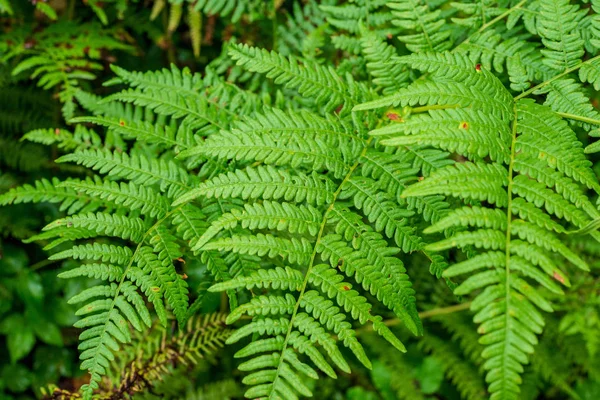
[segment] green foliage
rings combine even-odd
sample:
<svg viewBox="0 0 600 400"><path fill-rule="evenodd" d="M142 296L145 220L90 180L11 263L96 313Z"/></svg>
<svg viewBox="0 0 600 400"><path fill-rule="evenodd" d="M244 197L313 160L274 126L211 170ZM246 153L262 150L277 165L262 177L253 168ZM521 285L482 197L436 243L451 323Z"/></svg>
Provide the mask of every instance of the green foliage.
<svg viewBox="0 0 600 400"><path fill-rule="evenodd" d="M19 2L0 0L6 32L0 37L2 108L0 115L0 276L0 397L34 396L50 399L240 398L295 399L306 397L352 399L591 399L600 379L597 282L600 253L598 159L600 124L597 90L600 86L600 4L559 1L253 1L155 1ZM77 354L85 377L74 368Z"/></svg>
<svg viewBox="0 0 600 400"><path fill-rule="evenodd" d="M428 233L440 232L451 227L462 229L449 238L427 245L426 249L437 251L475 246L484 252L445 269L444 276L453 277L469 273L474 273L453 291L458 295L466 295L481 289L471 306L483 337L479 342L487 346L482 354L485 359L486 379L493 399L518 398L520 378L519 374L538 341L534 334L541 334L545 319L537 309L550 312L554 309L541 292L527 281L533 281L550 292L562 294L562 290L554 280L564 284L564 274L557 265L547 263L532 255L555 252L583 270L590 270L586 262L561 243L555 235L565 231L564 224L569 223L580 229L599 217L598 211L581 191L581 185L598 192L599 188L589 161L585 159L582 146L566 122L546 107L519 96L514 100L495 77L479 67L466 68L470 60L464 56L429 54L425 53L407 58L409 67L430 73L431 85L436 85L436 79L443 81L446 93L410 98L424 83L417 82L384 100L378 100L356 107L363 110L388 104L399 105L418 104L431 108L428 115L412 124L411 119L373 132L392 136L383 143L390 145L425 144L447 150L451 150L470 160L445 167L403 191L402 197L409 197L441 194L460 198L472 205L468 208L458 208L427 229ZM489 101L505 102L488 111L481 102L484 96L490 96ZM471 135L496 136L492 142L485 143ZM456 135L462 130L467 139L462 147L456 140ZM487 128L479 127L481 123L495 126L494 133L485 135ZM469 101L461 98L467 87L473 95ZM451 128L430 130L433 122ZM597 231L590 234L598 241ZM563 184L571 188L565 192Z"/></svg>

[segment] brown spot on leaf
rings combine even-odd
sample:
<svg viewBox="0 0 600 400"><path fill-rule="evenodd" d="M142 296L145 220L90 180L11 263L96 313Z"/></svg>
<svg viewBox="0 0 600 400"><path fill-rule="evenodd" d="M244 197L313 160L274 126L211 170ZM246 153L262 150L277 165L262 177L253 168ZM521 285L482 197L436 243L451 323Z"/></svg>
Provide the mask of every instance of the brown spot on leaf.
<svg viewBox="0 0 600 400"><path fill-rule="evenodd" d="M563 284L565 283L565 280L563 276L556 271L554 271L553 274L553 278Z"/></svg>

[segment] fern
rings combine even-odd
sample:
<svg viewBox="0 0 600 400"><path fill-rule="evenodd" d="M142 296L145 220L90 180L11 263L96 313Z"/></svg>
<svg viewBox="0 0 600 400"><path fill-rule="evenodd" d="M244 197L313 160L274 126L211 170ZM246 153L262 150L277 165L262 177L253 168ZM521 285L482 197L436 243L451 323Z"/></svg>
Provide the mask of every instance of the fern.
<svg viewBox="0 0 600 400"><path fill-rule="evenodd" d="M392 11L393 18L392 23L400 28L402 35L397 38L405 44L410 51L415 53L423 51L441 51L448 50L452 45L451 31L445 25L445 20L442 14L442 10L431 7L428 3L417 0L402 2L391 2L387 5Z"/></svg>
<svg viewBox="0 0 600 400"><path fill-rule="evenodd" d="M577 64L584 53L583 46L583 42L575 28L577 24L585 14L584 10L579 10L578 5L570 5L568 1L559 1L549 0L540 2L540 16L538 24L538 31L542 39L543 44L548 49L542 49L541 52L544 56L544 61L548 66L561 72Z"/></svg>
<svg viewBox="0 0 600 400"><path fill-rule="evenodd" d="M598 212L584 195L577 201L561 188L564 183L575 189L583 185L598 192L599 187L574 133L564 121L547 108L527 99L514 100L495 77L478 65L466 68L470 60L461 55L423 53L406 59L410 67L431 73L432 83L415 83L390 98L360 105L356 109L368 109L387 104L404 105L418 103L428 110L428 114L418 115L414 125L410 119L372 133L389 135L388 144L424 143L439 148L446 148L455 135L454 130L441 130L434 125L444 121L450 128L466 130L468 134L495 137L494 142L480 145L475 137L469 137L470 146L453 146L453 150L470 161L457 163L434 172L428 177L404 190L403 197L443 194L460 198L473 205L468 208L458 208L427 229L428 233L439 232L451 226L462 228L451 237L425 247L433 252L459 247L474 246L480 250L480 254L468 260L453 265L444 271L444 276L450 277L471 273L470 277L455 289L456 295L465 295L482 288L471 306L483 337L479 341L487 347L482 356L486 359L487 380L492 398L517 398L523 367L537 342L536 334L540 334L545 321L538 309L549 312L553 309L543 293L528 281L534 281L548 291L560 294L563 290L553 280L564 283L563 273L532 255L548 251L557 253L585 271L590 267L557 239L555 232L564 232L564 224L569 222L579 229L598 217ZM446 82L444 94L409 97L422 87L433 87L440 78ZM483 115L478 112L486 107L479 103L484 96L493 96L494 101L504 102ZM489 123L504 127L491 131L475 125L483 118ZM467 84L473 94L470 100L461 100ZM529 257L521 258L520 246L526 246ZM456 113L461 113L461 123L456 124ZM498 156L490 152L491 148L501 152ZM437 71L444 71L444 76L436 77ZM454 99L460 100L455 111ZM415 142L409 142L404 138L414 138ZM591 235L597 240L599 236L595 232ZM551 181L543 176L554 176ZM489 154L491 160L482 159Z"/></svg>
<svg viewBox="0 0 600 400"><path fill-rule="evenodd" d="M43 325L31 323L32 305L19 297L40 283L21 284L42 267L55 268L60 278L87 283L54 287L75 294L70 303L78 305L79 354L90 379L80 393L51 388L44 398L140 397L191 398L239 396L238 376L248 398L293 399L302 397L506 399L576 397L599 377L595 268L600 250L597 159L600 118L595 90L600 87L600 27L598 0L586 4L561 0L445 1L301 1L161 0L149 3L125 0L76 2L0 2L6 30L1 39L0 175L3 276L0 293L10 311L0 306L0 330L13 360L15 343L12 324L42 338ZM12 253L16 237L24 241L33 266L15 275ZM199 361L225 344L231 345L232 362ZM49 254L49 261L37 261L36 242ZM113 65L130 67L143 59L142 73ZM109 74L103 89L96 84Z"/></svg>
<svg viewBox="0 0 600 400"><path fill-rule="evenodd" d="M331 335L335 334L366 367L372 366L349 323L344 321L349 317L363 324L369 322L375 330L398 349L404 351L404 346L382 322L382 316L372 314L370 302L343 275L353 280L397 315L400 316L413 333L420 333L422 328L414 305L414 296L403 263L393 256L400 250L389 246L383 235L395 241L404 252L422 250L421 240L406 221L415 214L395 203L370 176L389 172L373 161L385 156L372 147L372 142L352 132L352 119L327 115L325 118L309 113L269 111L234 125L232 130L212 135L203 143L178 155L182 158L197 155L216 157L241 163L234 172L229 172L201 183L200 186L179 197L173 204L176 206L199 198L244 199L244 210L233 210L214 221L194 247L197 251L211 251L215 249L268 257L275 266L282 260L286 268L262 269L247 277L234 278L211 287L211 291L266 287L285 289L298 292L284 297L274 295L256 298L246 305L239 306L230 322L236 320L244 313L254 315L253 322L241 328L229 340L232 344L255 332L271 336L249 344L238 355L251 358L239 367L252 372L245 380L251 386L245 395L277 398L311 394L306 386L298 384L306 377L315 378L315 372L308 366L295 373L291 367L299 365L295 353L304 354L325 374L335 376L332 367L314 346L321 345L337 367L348 372L348 366ZM273 53L260 53L250 48L235 48L231 51L234 58L242 59L249 69L266 73L290 88L298 88L305 96L315 96L316 105L328 94L331 100L325 106L326 110L341 104L345 109L368 94L354 91L328 69L312 66L314 78L301 84L298 79L283 81L282 77L292 77L290 71L303 71L293 67L295 60L287 60ZM266 235L255 231L267 226L291 237ZM328 80L327 92L313 91ZM242 229L251 234L231 234ZM353 208L348 208L342 201L348 199ZM293 167L293 175L281 167ZM361 212L373 226L362 221ZM246 61L251 54L256 57L252 62ZM315 171L323 170L325 175L316 175ZM249 164L274 164L242 167ZM293 72L294 77L305 72Z"/></svg>
<svg viewBox="0 0 600 400"><path fill-rule="evenodd" d="M59 98L64 105L62 111L66 120L72 117L75 111L74 96L82 81L93 80L97 75L93 72L103 68L99 62L101 50L130 50L130 47L114 39L112 32L102 30L96 25L78 25L67 22L62 22L51 26L29 38L28 32L22 29L4 35L4 42L14 43L10 48L0 48L0 53L5 61L9 61L23 55L27 56L16 64L12 70L12 74L16 76L22 73L27 73L33 78L38 78L38 86L48 90L55 87L59 88ZM41 1L38 6L42 7L46 14L51 13L52 8Z"/></svg>
<svg viewBox="0 0 600 400"><path fill-rule="evenodd" d="M327 22L337 29L340 33L332 37L333 44L338 48L351 53L357 54L361 51L363 34L357 35L364 29L364 25L368 26L375 40L379 40L390 37L399 32L397 28L390 24L394 17L385 7L387 1L375 0L377 1L368 1L362 0L350 4L328 5L321 5L319 9L323 10L327 17Z"/></svg>
<svg viewBox="0 0 600 400"><path fill-rule="evenodd" d="M102 245L98 243L77 244L70 250L65 250L53 255L53 260L69 257L83 261L82 265L61 273L59 277L70 278L83 276L101 279L103 283L85 290L72 298L71 303L84 303L77 314L85 317L76 323L76 327L82 328L80 349L83 369L88 370L91 376L90 383L81 389L87 399L99 388L100 381L121 345L131 341L129 325L139 332L153 325L146 300L151 303L160 322L166 325L169 309L173 312L180 326L184 326L188 317L188 291L184 276L176 270L174 262L183 256L182 247L186 243L196 243L206 229L205 216L199 208L191 205L172 207L168 199L189 188L196 180L181 163L169 159L156 160L143 153L111 151L106 149L80 147L74 136L68 136L67 140L74 142L74 152L61 157L60 162L76 162L100 173L88 179L42 180L34 184L14 189L1 196L4 204L47 201L62 203L60 207L71 215L50 223L41 234L29 240L51 240L46 247L50 249L67 242L104 237L112 237L125 241L114 245ZM122 119L123 124L113 122L107 117L99 116L89 120L108 126L109 130L124 128L117 133L145 142L161 143L171 153L173 144L158 140L159 135L138 135L139 130L150 122L136 121L137 115L131 114L130 119ZM136 75L121 71L122 78L138 88L141 97L150 84L160 85L162 78L174 84L187 72L173 69L157 76ZM31 134L30 139L46 141L40 134ZM101 103L98 108L112 114L112 109L105 109ZM114 180L102 179L101 175L110 176ZM198 82L198 76L190 77L193 82ZM173 135L173 141L177 143L177 136Z"/></svg>
<svg viewBox="0 0 600 400"><path fill-rule="evenodd" d="M325 111L330 111L342 105L342 111L347 110L357 103L357 98L362 100L365 90L362 86L351 81L346 84L336 73L333 68L321 67L315 64L310 64L307 60L301 66L296 59L282 57L264 50L242 46L232 45L230 49L230 55L238 64L253 72L264 73L276 83L285 83L287 87L298 90L299 94L314 99L317 105L322 106Z"/></svg>
<svg viewBox="0 0 600 400"><path fill-rule="evenodd" d="M132 341L126 345L111 364L109 368L109 379L105 380L95 393L99 397L104 398L132 396L152 388L165 376L165 372L172 375L183 368L179 366L187 366L191 363L197 363L224 345L224 341L231 335L231 330L224 327L225 314L214 313L190 319L178 333L169 332L167 328L157 324L152 325L147 332L142 333L135 331L131 331ZM48 394L59 398L80 398L76 393L72 393L55 388L51 388Z"/></svg>

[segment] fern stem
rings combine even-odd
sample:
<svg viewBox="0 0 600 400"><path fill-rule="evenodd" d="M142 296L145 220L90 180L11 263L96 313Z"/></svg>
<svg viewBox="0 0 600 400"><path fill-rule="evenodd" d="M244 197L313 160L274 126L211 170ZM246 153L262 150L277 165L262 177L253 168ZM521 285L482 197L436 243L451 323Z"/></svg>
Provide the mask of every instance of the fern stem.
<svg viewBox="0 0 600 400"><path fill-rule="evenodd" d="M365 156L373 137L370 137L367 141L361 153L357 158L356 162L351 166L348 172L334 193L331 201L323 216L318 234L316 238L312 253L310 262L305 275L304 280L293 311L289 321L289 326L281 350L281 358L276 371L271 390L271 393L273 393L276 381L280 377L283 356L288 344L293 327L293 322L298 312L302 298L306 290L311 271L315 263L317 252L317 248L323 236L329 213L333 210L338 197L341 192L344 185L351 177L353 173L359 165L362 157Z"/></svg>
<svg viewBox="0 0 600 400"><path fill-rule="evenodd" d="M272 49L276 51L277 49L277 1L279 0L272 0Z"/></svg>
<svg viewBox="0 0 600 400"><path fill-rule="evenodd" d="M238 307L238 303L237 296L234 290L228 290L227 292L226 290L227 297L229 300L229 306L230 312L234 310L234 309ZM226 213L225 207L224 207L222 202L221 199L217 198L216 201L218 205L222 215ZM227 230L230 236L233 236L234 234L231 228L228 228ZM223 299L220 301L223 302Z"/></svg>
<svg viewBox="0 0 600 400"><path fill-rule="evenodd" d="M461 106L457 104L447 105L438 105L434 104L436 105L431 105L412 108L410 111L412 115L413 114L425 112L432 110L440 110L447 109L458 108Z"/></svg>
<svg viewBox="0 0 600 400"><path fill-rule="evenodd" d="M577 115L568 113L556 112L556 114L563 118L575 120L590 124L596 125L600 125L600 120L589 118L582 116Z"/></svg>
<svg viewBox="0 0 600 400"><path fill-rule="evenodd" d="M561 73L537 85L517 96L513 99L516 101L525 97L531 94L537 90L547 85L552 82L565 76L579 69L584 65L600 59L599 55L568 69Z"/></svg>
<svg viewBox="0 0 600 400"><path fill-rule="evenodd" d="M506 11L488 22L483 24L477 31L477 34L481 33L490 27L506 17L516 10L521 8L528 0L522 0L521 2ZM464 44L469 43L473 35L470 35L466 40L461 43L461 45ZM482 17L485 18L485 16Z"/></svg>
<svg viewBox="0 0 600 400"><path fill-rule="evenodd" d="M69 0L69 2L67 10L67 19L70 21L72 21L74 17L75 6L76 0Z"/></svg>
<svg viewBox="0 0 600 400"><path fill-rule="evenodd" d="M437 308L421 312L418 314L421 319L430 318L435 316L449 314L469 309L471 305L471 301L466 303L464 303L446 307Z"/></svg>
<svg viewBox="0 0 600 400"><path fill-rule="evenodd" d="M420 319L424 319L434 317L440 315L452 314L453 313L467 310L471 307L471 302L463 303L445 307L441 307L421 312L418 314ZM382 322L387 326L393 326L398 325L403 321L398 318L394 318ZM372 326L369 326L366 330L372 330Z"/></svg>
<svg viewBox="0 0 600 400"><path fill-rule="evenodd" d="M43 260L38 262L29 267L30 272L31 271L34 271L57 262L56 260L45 259Z"/></svg>
<svg viewBox="0 0 600 400"><path fill-rule="evenodd" d="M512 139L511 144L511 153L508 174L507 197L508 197L506 214L507 218L506 231L505 254L505 327L506 337L508 338L511 325L510 320L511 316L510 298L511 294L510 267L511 252L510 254L511 235L512 213L512 198L513 176L514 163L516 156L517 128L517 102L515 101L513 105ZM509 350L508 345L510 340L506 339L503 342L502 358L503 370L507 368L507 363Z"/></svg>

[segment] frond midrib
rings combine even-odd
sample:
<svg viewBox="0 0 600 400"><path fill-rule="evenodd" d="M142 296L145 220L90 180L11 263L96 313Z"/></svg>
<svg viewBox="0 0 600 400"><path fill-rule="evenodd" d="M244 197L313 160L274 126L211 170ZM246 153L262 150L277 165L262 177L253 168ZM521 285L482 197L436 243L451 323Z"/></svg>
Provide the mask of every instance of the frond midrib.
<svg viewBox="0 0 600 400"><path fill-rule="evenodd" d="M165 221L165 220L184 206L182 205L168 212L165 216L155 222L144 234L144 235L136 247L135 251L132 254L127 265L122 272L122 276L115 290L115 293L109 307L105 312L107 313L107 318L104 324L101 332L97 337L104 338L107 333L107 329L110 321L110 315L115 308L117 300L121 293L121 288L126 281L129 269L131 268L140 250L143 246L148 237L152 232L155 229ZM97 357L99 353L95 352L94 359L94 366L98 365ZM105 343L102 339L94 348L96 349Z"/></svg>
<svg viewBox="0 0 600 400"><path fill-rule="evenodd" d="M372 140L372 137L367 140L361 153L344 178L334 193L331 202L324 213L314 245L309 265L305 274L304 280L293 311L290 317L288 329L282 346L280 360L273 381L269 398L270 399L275 389L275 384L278 379L280 379L281 369L283 362L283 355L287 347L293 328L293 323L294 319L298 313L303 296L306 291L313 266L314 266L317 253L317 247L323 237L329 214L334 207L338 197L342 191L342 188L346 182L350 179L353 173L360 164L361 159L367 151Z"/></svg>

